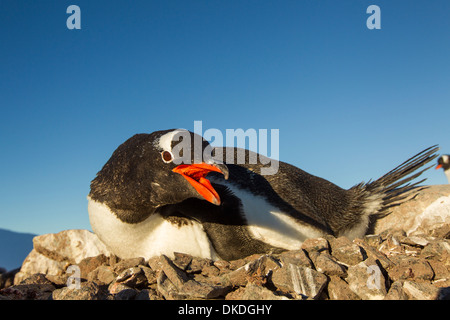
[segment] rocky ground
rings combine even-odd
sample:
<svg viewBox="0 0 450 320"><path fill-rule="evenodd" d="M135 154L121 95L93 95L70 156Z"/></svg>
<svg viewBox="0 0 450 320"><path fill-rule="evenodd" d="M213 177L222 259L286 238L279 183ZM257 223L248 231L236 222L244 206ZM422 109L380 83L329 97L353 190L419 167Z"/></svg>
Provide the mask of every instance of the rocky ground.
<svg viewBox="0 0 450 320"><path fill-rule="evenodd" d="M22 269L0 274L0 300L36 299L71 300L126 300L223 299L231 300L286 299L364 300L368 299L423 300L450 299L450 185L430 187L420 193L417 197L394 209L393 213L378 223L372 234L360 239L328 236L321 238L309 239L297 250L276 254L260 254L233 261L213 261L178 253L172 258L161 256L146 261L142 258L137 258L122 260L115 256L88 230L70 230L34 237L34 248L25 260Z"/></svg>

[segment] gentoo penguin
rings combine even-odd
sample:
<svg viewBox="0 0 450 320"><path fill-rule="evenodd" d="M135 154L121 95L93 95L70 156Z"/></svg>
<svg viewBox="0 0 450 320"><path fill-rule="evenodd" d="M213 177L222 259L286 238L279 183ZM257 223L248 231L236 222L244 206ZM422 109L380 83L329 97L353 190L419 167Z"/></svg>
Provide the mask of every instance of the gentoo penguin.
<svg viewBox="0 0 450 320"><path fill-rule="evenodd" d="M445 171L444 172L446 175L449 182L450 184L450 155L443 155L438 158L438 164L435 169L439 169L441 168Z"/></svg>
<svg viewBox="0 0 450 320"><path fill-rule="evenodd" d="M279 161L277 174L261 175L261 169L268 164L267 158L245 150L245 161L234 163L243 149L231 148L214 148L214 157L198 162L198 151L202 152L213 149L207 141L189 131L176 129L135 135L118 147L91 183L91 188L88 198L88 209L92 229L111 251L121 258L138 257L148 258L163 254L173 257L175 251L206 258L232 260L256 253L275 253L299 248L305 239L330 234L337 236L360 237L366 233L370 219L387 214L390 208L417 190L412 188L423 181L407 184L427 169L417 170L435 158L436 146L426 149L375 181L358 184L347 190L289 164ZM192 140L199 139L201 147L180 150L179 145L187 137ZM226 153L231 151L235 156L233 161L223 161ZM255 164L248 160L254 155L258 156Z"/></svg>

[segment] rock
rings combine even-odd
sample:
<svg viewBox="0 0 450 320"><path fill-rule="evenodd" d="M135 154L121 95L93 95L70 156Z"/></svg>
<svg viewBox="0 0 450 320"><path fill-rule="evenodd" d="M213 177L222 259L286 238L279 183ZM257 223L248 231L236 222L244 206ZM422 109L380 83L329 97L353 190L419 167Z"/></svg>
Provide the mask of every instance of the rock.
<svg viewBox="0 0 450 320"><path fill-rule="evenodd" d="M55 288L52 284L19 284L0 290L0 296L7 300L46 300L50 299Z"/></svg>
<svg viewBox="0 0 450 320"><path fill-rule="evenodd" d="M421 252L421 256L425 258L426 259L435 258L439 260L440 261L445 261L449 262L450 260L450 241L448 240L435 240L426 245Z"/></svg>
<svg viewBox="0 0 450 320"><path fill-rule="evenodd" d="M391 286L387 294L384 299L387 300L408 300L408 296L405 292L403 288L403 281L395 281Z"/></svg>
<svg viewBox="0 0 450 320"><path fill-rule="evenodd" d="M330 276L330 279L328 285L328 295L331 300L360 300L360 297L351 290L347 282L346 282L342 279L340 277L334 276Z"/></svg>
<svg viewBox="0 0 450 320"><path fill-rule="evenodd" d="M111 283L116 279L116 275L114 272L112 266L102 265L89 273L87 277L87 280L95 282L101 285L106 285Z"/></svg>
<svg viewBox="0 0 450 320"><path fill-rule="evenodd" d="M55 234L47 234L35 237L33 240L34 249L39 253L55 261L67 261L72 264L77 264L87 257L94 257L103 254L109 257L110 253L103 243L99 240L95 234L87 230L66 230Z"/></svg>
<svg viewBox="0 0 450 320"><path fill-rule="evenodd" d="M264 284L267 282L267 279L273 272L281 267L280 263L272 257L268 255L257 256L252 257L256 259L253 260L233 271L220 277L220 284L227 286L246 286L248 282Z"/></svg>
<svg viewBox="0 0 450 320"><path fill-rule="evenodd" d="M117 282L113 282L108 286L108 290L109 294L114 295L115 295L121 292L122 291L130 289L134 289L125 284Z"/></svg>
<svg viewBox="0 0 450 320"><path fill-rule="evenodd" d="M231 266L230 262L223 260L216 260L218 261L214 261L214 266L218 268L219 272L219 274L224 273L230 272L231 270Z"/></svg>
<svg viewBox="0 0 450 320"><path fill-rule="evenodd" d="M163 255L160 260L162 268L160 275L157 280L158 288L166 299L179 299L196 298L209 299L216 298L220 296L225 296L225 294L229 292L230 288L229 286L215 286L204 283L200 283L189 278L187 274L176 266L174 264L170 259Z"/></svg>
<svg viewBox="0 0 450 320"><path fill-rule="evenodd" d="M52 282L48 280L44 274L35 274L25 279L18 285L13 286L2 290L0 290L0 296L6 297L7 299L14 300L47 300L51 297L52 293L55 289L55 287Z"/></svg>
<svg viewBox="0 0 450 320"><path fill-rule="evenodd" d="M143 268L147 268L144 266L140 267L133 267L126 269L120 273L117 277L115 281L119 283L121 283L132 288L144 288L147 284L148 286L147 278Z"/></svg>
<svg viewBox="0 0 450 320"><path fill-rule="evenodd" d="M212 266L207 266L202 269L201 271L202 275L209 277L216 276L218 276L220 274L220 270L214 265L210 265Z"/></svg>
<svg viewBox="0 0 450 320"><path fill-rule="evenodd" d="M137 257L135 258L131 258L122 260L113 265L113 271L117 274L119 274L125 270L128 269L139 266L140 265L145 265L145 259L141 257Z"/></svg>
<svg viewBox="0 0 450 320"><path fill-rule="evenodd" d="M365 259L360 247L347 238L345 237L341 237L330 240L332 254L337 260L347 265L353 265L357 264L361 262Z"/></svg>
<svg viewBox="0 0 450 320"><path fill-rule="evenodd" d="M450 260L445 261L447 262L442 262L436 259L430 259L426 260L431 267L434 274L433 281L441 280L445 280L449 279L450 281Z"/></svg>
<svg viewBox="0 0 450 320"><path fill-rule="evenodd" d="M121 291L114 295L114 300L133 300L136 296L138 294L137 290L129 288L128 288Z"/></svg>
<svg viewBox="0 0 450 320"><path fill-rule="evenodd" d="M177 288L170 280L164 272L160 272L157 281L157 289L166 300L181 300L186 299L189 297L186 295L180 294L178 289Z"/></svg>
<svg viewBox="0 0 450 320"><path fill-rule="evenodd" d="M66 261L59 262L51 259L39 253L33 249L30 253L25 259L19 271L15 276L14 280L14 284L19 284L23 280L32 275L36 273L40 273L57 276L62 276L65 272L70 263Z"/></svg>
<svg viewBox="0 0 450 320"><path fill-rule="evenodd" d="M204 258L192 257L192 259L189 265L186 270L188 272L192 273L201 272L203 268L209 267L214 265L214 264L213 260Z"/></svg>
<svg viewBox="0 0 450 320"><path fill-rule="evenodd" d="M395 264L392 268L388 269L388 273L390 278L395 281L400 280L428 281L430 281L434 276L433 270L430 265L426 260L413 257L404 256L400 256L395 258Z"/></svg>
<svg viewBox="0 0 450 320"><path fill-rule="evenodd" d="M309 253L313 251L320 251L318 252L325 251L329 251L330 247L328 241L324 238L310 238L305 240L302 244L301 249L305 250Z"/></svg>
<svg viewBox="0 0 450 320"><path fill-rule="evenodd" d="M246 286L230 293L224 298L227 300L288 300L288 298L284 296L277 295L272 291L264 287L256 285L252 283L248 283Z"/></svg>
<svg viewBox="0 0 450 320"><path fill-rule="evenodd" d="M88 257L82 260L78 265L80 269L80 274L82 279L87 279L89 273L101 266L109 262L109 258L107 257L103 254L93 257Z"/></svg>
<svg viewBox="0 0 450 320"><path fill-rule="evenodd" d="M156 290L152 289L143 289L136 295L135 300L163 300L163 298L158 294Z"/></svg>
<svg viewBox="0 0 450 320"><path fill-rule="evenodd" d="M370 246L375 248L379 246L383 241L381 236L377 234L368 234L370 235L366 235L365 234L364 239L359 240L363 243L365 243Z"/></svg>
<svg viewBox="0 0 450 320"><path fill-rule="evenodd" d="M416 235L425 234L437 237L442 237L448 232L450 221L450 185L433 185L421 190L416 197L405 202L400 205L393 208L391 213L385 217L378 220L374 229L374 234L378 234L390 229L403 230L409 235Z"/></svg>
<svg viewBox="0 0 450 320"><path fill-rule="evenodd" d="M174 254L174 258L173 262L176 266L182 270L186 270L188 266L189 266L191 262L193 257L191 255L183 253L175 252Z"/></svg>
<svg viewBox="0 0 450 320"><path fill-rule="evenodd" d="M80 286L79 288L73 287L66 287L59 289L54 290L52 294L53 300L102 300L106 299L108 294L104 291L103 291L99 285L90 281L85 282L81 282Z"/></svg>
<svg viewBox="0 0 450 320"><path fill-rule="evenodd" d="M423 282L419 283L414 281L405 281L403 284L403 288L406 294L408 295L409 299L418 300L438 300L440 293L440 289L428 283Z"/></svg>
<svg viewBox="0 0 450 320"><path fill-rule="evenodd" d="M19 268L7 272L4 268L2 273L1 271L0 274L0 289L6 288L12 286L14 283L14 279L16 275L19 271L20 270Z"/></svg>
<svg viewBox="0 0 450 320"><path fill-rule="evenodd" d="M407 252L405 252L405 248L400 242L397 236L393 235L394 234L389 234L386 240L382 242L382 243L378 248L379 251L388 257L391 257L397 255L403 255ZM405 237L402 234L401 237Z"/></svg>
<svg viewBox="0 0 450 320"><path fill-rule="evenodd" d="M304 250L295 250L293 251L288 251L284 252L280 255L280 259L283 264L289 264L289 263L306 267L313 268L314 266L312 262Z"/></svg>
<svg viewBox="0 0 450 320"><path fill-rule="evenodd" d="M367 241L368 237L365 237L363 241L363 239L355 239L353 242L362 248L363 254L364 255L365 255L369 258L379 261L383 268L385 269L389 268L392 264L392 263L388 257L384 254L378 250L373 246L378 246L382 244L381 237L377 236L375 241L375 238L371 238Z"/></svg>
<svg viewBox="0 0 450 320"><path fill-rule="evenodd" d="M367 259L367 260L356 265L350 266L348 269L348 281L350 289L362 299L367 300L381 300L387 295L386 280L380 267L373 259Z"/></svg>
<svg viewBox="0 0 450 320"><path fill-rule="evenodd" d="M405 244L410 246L414 246L422 248L431 242L427 238L420 236L409 236L407 237L403 237L399 239L400 241L400 243Z"/></svg>
<svg viewBox="0 0 450 320"><path fill-rule="evenodd" d="M90 257L94 257L103 254L108 257L111 254L103 243L99 240L95 234L87 230L67 230L54 234L49 234L33 237L33 249L26 258L19 272L16 276L14 284L16 284L30 275L38 273L62 276L69 265L78 264L84 259Z"/></svg>
<svg viewBox="0 0 450 320"><path fill-rule="evenodd" d="M44 274L35 274L23 280L20 284L20 285L33 284L44 284L53 285L53 283L49 280L47 278Z"/></svg>
<svg viewBox="0 0 450 320"><path fill-rule="evenodd" d="M273 283L277 288L279 290L290 293L293 293L314 299L318 298L328 281L327 277L321 273L307 267L299 266L292 264L287 264L280 268L274 271L271 279Z"/></svg>
<svg viewBox="0 0 450 320"><path fill-rule="evenodd" d="M316 270L327 275L344 276L346 275L346 267L338 263L335 258L326 252L319 252L315 251L310 253L310 257L312 260Z"/></svg>

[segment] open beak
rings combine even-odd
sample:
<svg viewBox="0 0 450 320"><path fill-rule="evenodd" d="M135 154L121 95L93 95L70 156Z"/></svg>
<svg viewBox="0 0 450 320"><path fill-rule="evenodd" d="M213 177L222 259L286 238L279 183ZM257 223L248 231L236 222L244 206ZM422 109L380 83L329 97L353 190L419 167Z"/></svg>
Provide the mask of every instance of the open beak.
<svg viewBox="0 0 450 320"><path fill-rule="evenodd" d="M206 179L206 175L212 171L222 173L227 180L229 174L227 166L223 164L213 164L199 163L197 164L193 164L187 165L185 164L179 165L173 169L173 171L180 174L196 189L198 193L204 197L204 199L216 205L220 205L221 201L219 196L215 189L212 186L209 180Z"/></svg>
<svg viewBox="0 0 450 320"><path fill-rule="evenodd" d="M442 168L442 164L438 164L435 169L437 170L438 169Z"/></svg>

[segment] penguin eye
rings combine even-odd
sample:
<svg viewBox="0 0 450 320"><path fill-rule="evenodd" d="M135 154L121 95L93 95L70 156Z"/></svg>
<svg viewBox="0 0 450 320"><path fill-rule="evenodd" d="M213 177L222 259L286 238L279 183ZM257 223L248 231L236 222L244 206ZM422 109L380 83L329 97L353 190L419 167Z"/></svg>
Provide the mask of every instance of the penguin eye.
<svg viewBox="0 0 450 320"><path fill-rule="evenodd" d="M161 153L162 159L165 163L168 163L172 162L173 158L173 156L171 152L168 151L164 151Z"/></svg>

